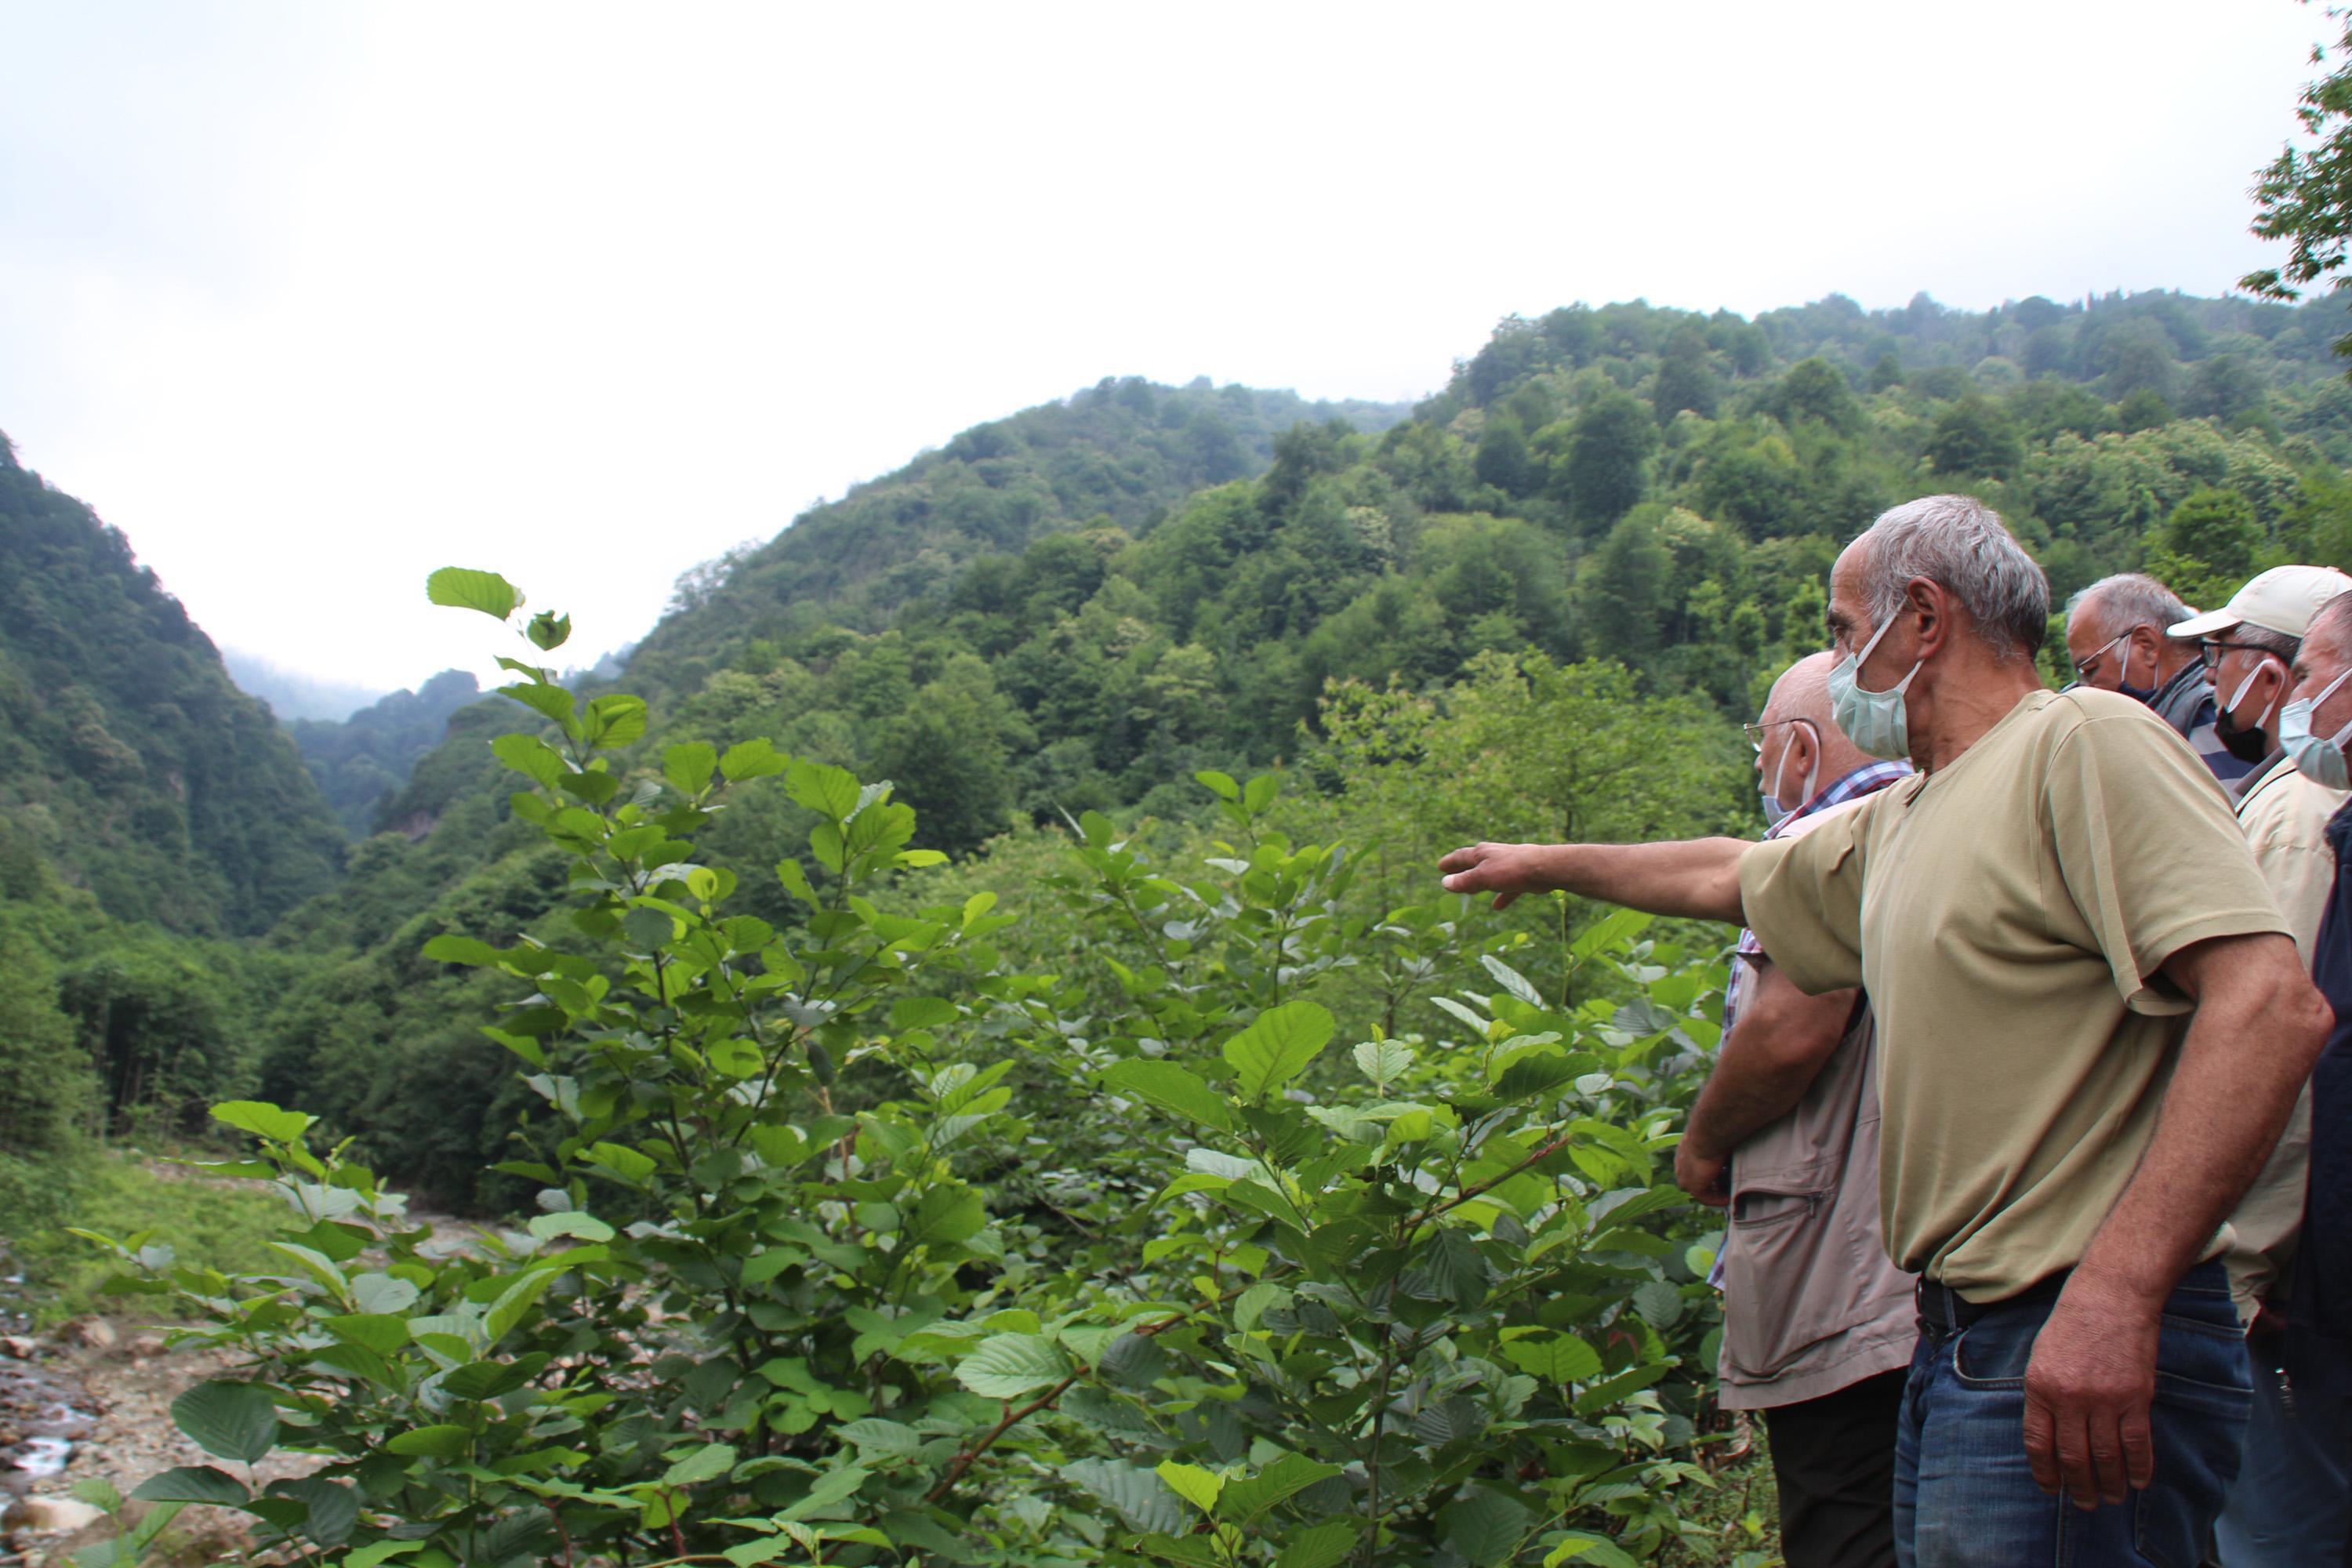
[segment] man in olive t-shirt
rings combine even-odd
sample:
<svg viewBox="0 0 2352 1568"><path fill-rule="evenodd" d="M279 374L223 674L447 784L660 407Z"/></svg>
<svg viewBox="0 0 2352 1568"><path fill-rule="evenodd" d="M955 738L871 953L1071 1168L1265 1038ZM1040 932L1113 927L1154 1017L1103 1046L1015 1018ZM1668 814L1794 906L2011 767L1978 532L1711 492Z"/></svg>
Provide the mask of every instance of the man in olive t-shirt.
<svg viewBox="0 0 2352 1568"><path fill-rule="evenodd" d="M1803 988L1865 985L1879 1011L1883 1209L1891 1256L1919 1270L1922 1327L1898 1431L1895 1500L1898 1560L1924 1568L2198 1561L2244 1432L2249 1369L2220 1263L2226 1215L2267 1155L2326 1036L2327 1019L2218 786L2171 730L2126 698L2046 690L2032 662L2048 618L2047 582L1993 513L1971 499L1946 495L1895 508L1846 549L1831 575L1832 689L1839 728L1872 755L1907 754L1919 773L1801 840L1758 846L1725 839L1635 846L1478 844L1444 858L1447 888L1514 897L1555 889L1669 914L1748 921L1774 962Z"/></svg>

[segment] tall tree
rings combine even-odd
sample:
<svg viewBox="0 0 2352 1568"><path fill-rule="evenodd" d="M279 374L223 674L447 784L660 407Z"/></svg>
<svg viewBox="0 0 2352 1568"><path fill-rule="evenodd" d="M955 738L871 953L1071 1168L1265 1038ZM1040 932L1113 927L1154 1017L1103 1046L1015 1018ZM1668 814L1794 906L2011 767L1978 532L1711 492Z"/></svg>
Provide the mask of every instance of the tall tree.
<svg viewBox="0 0 2352 1568"><path fill-rule="evenodd" d="M2288 301L2300 298L2303 289L2343 269L2352 237L2352 11L2330 11L2343 25L2333 54L2333 69L2305 87L2294 112L2312 145L2299 149L2290 143L2261 174L2253 193L2258 212L2251 230L2260 237L2290 241L2290 256L2284 267L2257 269L2242 278L2240 284L2261 297ZM2312 49L2312 65L2327 66L2332 60L2323 45ZM2336 340L2336 352L2352 355L2352 333Z"/></svg>

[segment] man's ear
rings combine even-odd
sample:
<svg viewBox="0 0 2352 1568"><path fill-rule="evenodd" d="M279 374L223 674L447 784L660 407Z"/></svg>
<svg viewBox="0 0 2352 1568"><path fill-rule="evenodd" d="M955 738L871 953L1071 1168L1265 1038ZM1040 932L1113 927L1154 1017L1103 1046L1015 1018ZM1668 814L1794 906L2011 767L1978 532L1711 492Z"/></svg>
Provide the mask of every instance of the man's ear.
<svg viewBox="0 0 2352 1568"><path fill-rule="evenodd" d="M1919 640L1915 658L1924 661L1945 646L1953 632L1952 617L1953 606L1946 589L1942 585L1924 577L1914 577L1906 587L1906 606L1919 615Z"/></svg>

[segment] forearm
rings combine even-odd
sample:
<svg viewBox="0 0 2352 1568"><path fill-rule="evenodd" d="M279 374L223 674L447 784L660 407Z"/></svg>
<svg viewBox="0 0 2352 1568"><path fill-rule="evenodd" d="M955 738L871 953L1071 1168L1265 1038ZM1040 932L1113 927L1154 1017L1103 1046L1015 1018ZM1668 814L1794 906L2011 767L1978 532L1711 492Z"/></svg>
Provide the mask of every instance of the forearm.
<svg viewBox="0 0 2352 1568"><path fill-rule="evenodd" d="M1727 1047L1693 1107L1685 1137L1709 1159L1726 1157L1754 1134L1792 1112L1802 1100L1817 1071L1811 1065L1778 1060L1758 1050L1734 1057Z"/></svg>
<svg viewBox="0 0 2352 1568"><path fill-rule="evenodd" d="M1557 890L1657 914L1716 920L1734 923L1742 920L1737 865L1748 844L1733 838L1712 838L1636 845L1588 844L1493 847L1513 850L1521 862L1514 869L1525 890ZM1479 891L1486 882L1464 882L1460 875L1447 878L1447 887Z"/></svg>
<svg viewBox="0 0 2352 1568"><path fill-rule="evenodd" d="M1753 972L1735 1026L1724 1038L1715 1065L1691 1112L1684 1141L1706 1159L1722 1159L1750 1137L1795 1110L1843 1039L1858 994L1849 989L1807 997L1769 963L1759 963Z"/></svg>

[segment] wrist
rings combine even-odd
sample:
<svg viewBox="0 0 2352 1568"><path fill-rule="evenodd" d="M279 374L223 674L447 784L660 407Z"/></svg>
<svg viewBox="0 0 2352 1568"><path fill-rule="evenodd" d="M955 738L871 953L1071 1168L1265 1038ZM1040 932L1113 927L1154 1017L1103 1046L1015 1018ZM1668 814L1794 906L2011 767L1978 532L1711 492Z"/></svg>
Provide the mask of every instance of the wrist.
<svg viewBox="0 0 2352 1568"><path fill-rule="evenodd" d="M2159 1315L2170 1294L2173 1282L2158 1282L2147 1277L2146 1271L2115 1268L2085 1259L2069 1277L2061 1295L2080 1306L2095 1309L2102 1313L2125 1318L2143 1317L2152 1320Z"/></svg>

